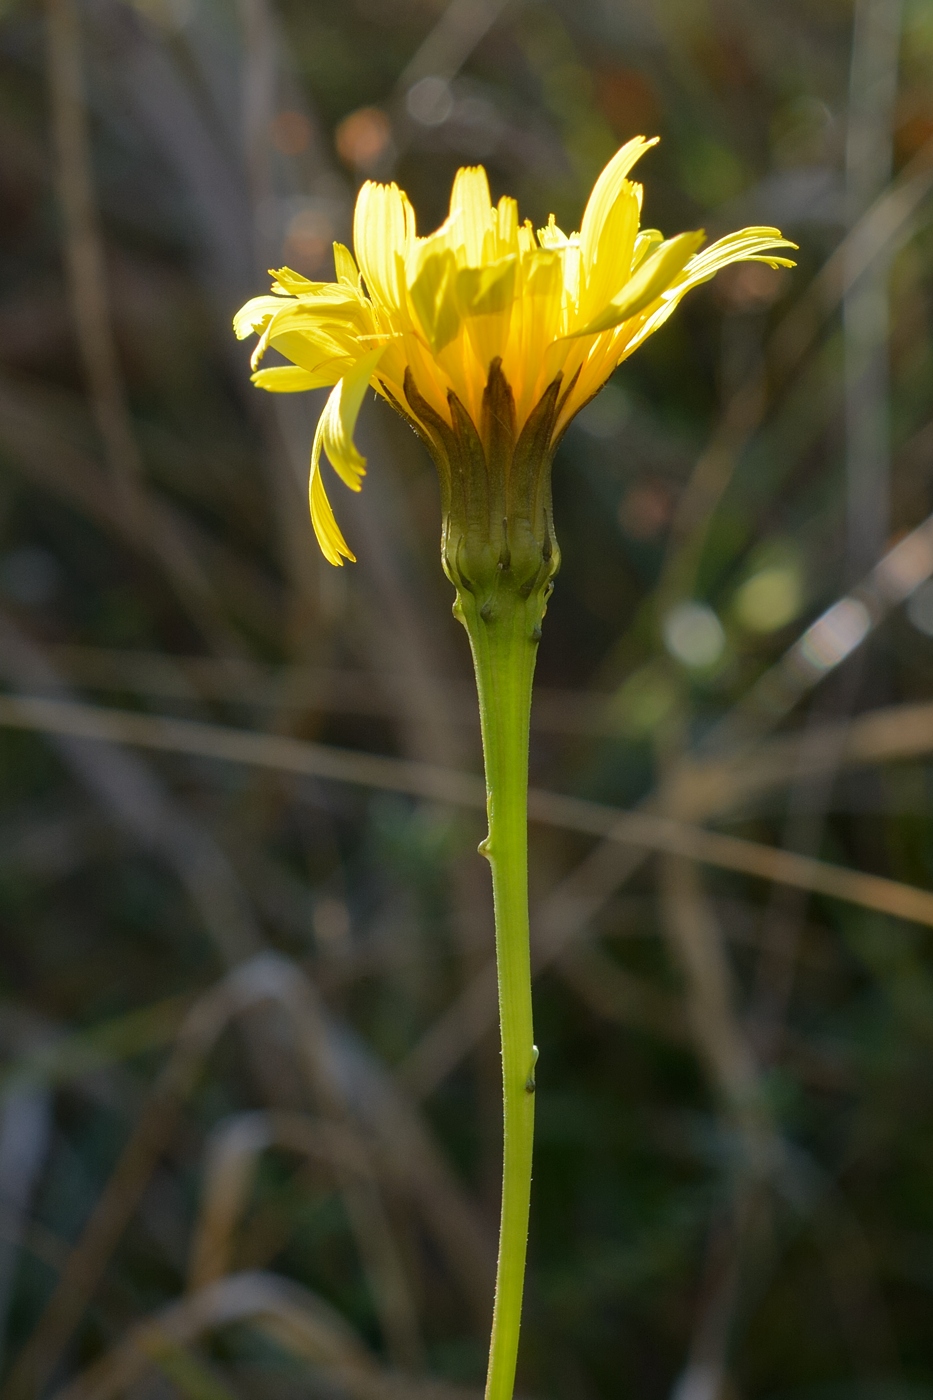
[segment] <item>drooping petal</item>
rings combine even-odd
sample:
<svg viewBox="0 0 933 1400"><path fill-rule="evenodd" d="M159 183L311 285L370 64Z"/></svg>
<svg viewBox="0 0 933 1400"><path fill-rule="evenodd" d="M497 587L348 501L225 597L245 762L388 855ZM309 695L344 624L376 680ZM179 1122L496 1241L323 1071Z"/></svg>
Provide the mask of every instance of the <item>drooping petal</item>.
<svg viewBox="0 0 933 1400"><path fill-rule="evenodd" d="M295 330L290 327L270 337L267 344L294 364L313 374L318 372L321 367L333 361L343 362L343 368L339 368L332 382L343 373L348 363L353 363L359 357L360 349L357 338L344 327L316 324L304 330ZM261 341L254 353L254 369L258 363L259 351L267 347Z"/></svg>
<svg viewBox="0 0 933 1400"><path fill-rule="evenodd" d="M659 138L647 139L639 135L626 143L606 166L598 178L586 206L580 228L580 241L585 264L593 260L600 232L623 187L630 170L647 150L656 144Z"/></svg>
<svg viewBox="0 0 933 1400"><path fill-rule="evenodd" d="M336 521L320 475L320 448L317 433L312 458L312 466L309 482L309 503L312 526L320 548L328 562L340 567L345 559L356 563L356 557L348 546ZM315 466L315 450L318 458Z"/></svg>
<svg viewBox="0 0 933 1400"><path fill-rule="evenodd" d="M394 184L386 185L366 182L359 191L354 214L354 246L357 259L371 297L388 312L398 312L404 303L403 288L399 285L398 253L406 263L416 233L414 212L405 194Z"/></svg>
<svg viewBox="0 0 933 1400"><path fill-rule="evenodd" d="M321 415L323 449L335 471L352 491L361 490L361 479L365 472L365 460L358 451L353 440L353 433L366 390L373 373L384 353L384 347L378 347L361 358L336 384Z"/></svg>
<svg viewBox="0 0 933 1400"><path fill-rule="evenodd" d="M366 463L353 442L353 432L365 392L374 371L385 352L384 347L380 347L361 358L333 388L318 423L312 447L309 483L309 502L313 527L324 556L334 565L341 565L344 559L355 560L336 522L321 476L321 456L323 451L337 473L351 490L360 491Z"/></svg>

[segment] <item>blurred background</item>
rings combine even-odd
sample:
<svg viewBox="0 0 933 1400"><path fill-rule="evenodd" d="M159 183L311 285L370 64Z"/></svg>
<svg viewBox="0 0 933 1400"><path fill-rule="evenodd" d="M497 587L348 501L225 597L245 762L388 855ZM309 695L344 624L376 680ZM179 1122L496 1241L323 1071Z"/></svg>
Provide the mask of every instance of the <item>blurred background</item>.
<svg viewBox="0 0 933 1400"><path fill-rule="evenodd" d="M663 136L642 164L648 225L720 234L747 223L777 224L801 246L794 272L740 264L695 293L576 421L555 462L556 521L564 562L545 627L533 724L531 862L538 1045L538 1137L520 1394L559 1400L933 1397L933 1036L931 762L933 751L933 235L933 2L925 0L154 0L2 0L0 7L0 978L0 1330L4 1400L250 1400L348 1397L447 1400L481 1393L490 1312L500 1173L500 1101L488 870L478 856L480 751L467 648L438 562L439 496L425 451L382 402L366 405L360 432L371 466L362 495L332 494L358 565L335 571L320 558L306 518L306 463L321 395L271 396L252 389L230 316L282 264L327 279L363 178L398 179L427 231L442 219L454 169L478 161L534 222L574 227L600 167L634 133Z"/></svg>

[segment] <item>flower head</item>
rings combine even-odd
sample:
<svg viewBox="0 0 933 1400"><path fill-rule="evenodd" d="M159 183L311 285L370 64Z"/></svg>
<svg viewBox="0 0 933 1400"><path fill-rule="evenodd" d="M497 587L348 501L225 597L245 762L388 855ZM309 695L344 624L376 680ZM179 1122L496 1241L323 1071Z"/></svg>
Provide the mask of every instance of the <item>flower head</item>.
<svg viewBox="0 0 933 1400"><path fill-rule="evenodd" d="M261 335L253 356L253 382L269 391L286 392L333 386L314 437L310 479L311 517L322 552L335 565L353 557L336 522L321 476L322 452L349 489L359 490L366 463L353 442L354 426L368 385L400 410L431 446L449 499L451 432L462 444L472 431L489 454L491 421L507 418L512 447L531 434L547 461L569 421L600 389L619 364L669 317L685 293L734 261L753 260L784 267L794 264L774 250L794 247L775 228L749 227L702 249L703 232L687 232L666 240L657 230L640 228L642 186L627 179L634 164L655 141L638 136L621 149L598 177L577 233L565 234L553 219L536 234L528 221L520 225L516 200L504 197L494 206L483 167L463 168L455 176L448 217L436 232L419 238L412 206L397 185L364 184L357 199L353 229L356 260L344 246L335 243L335 283L314 283L285 268L273 273L273 294L250 300L233 321L237 336ZM291 364L257 369L270 346ZM502 472L512 471L512 449L499 455Z"/></svg>

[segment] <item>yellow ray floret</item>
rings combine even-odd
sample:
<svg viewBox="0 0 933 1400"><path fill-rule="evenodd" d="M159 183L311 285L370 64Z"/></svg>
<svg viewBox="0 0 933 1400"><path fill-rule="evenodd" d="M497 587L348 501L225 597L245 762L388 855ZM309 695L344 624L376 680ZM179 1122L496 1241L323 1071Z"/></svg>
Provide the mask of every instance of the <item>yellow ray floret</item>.
<svg viewBox="0 0 933 1400"><path fill-rule="evenodd" d="M565 390L554 432L555 437L627 357L672 314L684 294L733 261L762 261L775 268L795 265L777 251L796 247L772 227L745 228L702 249L703 232L688 232L666 240L655 229L640 229L642 187L627 178L636 162L656 141L637 136L618 152L596 181L577 233L564 234L553 218L538 232L519 222L516 202L505 196L494 206L482 167L460 169L453 184L448 218L434 234L418 237L413 207L397 185L364 184L357 199L353 229L356 260L346 247L335 243L335 283L313 282L286 268L273 273L273 294L253 298L233 318L238 338L258 333L252 382L272 392L290 392L333 386L313 442L310 485L312 523L323 553L335 565L353 557L335 521L321 475L322 452L347 486L358 491L366 464L352 440L357 416L369 384L418 423L417 401L450 424L453 396L478 425L491 364L498 361L514 400L516 428L519 432L558 374ZM282 354L288 365L257 368L269 347Z"/></svg>

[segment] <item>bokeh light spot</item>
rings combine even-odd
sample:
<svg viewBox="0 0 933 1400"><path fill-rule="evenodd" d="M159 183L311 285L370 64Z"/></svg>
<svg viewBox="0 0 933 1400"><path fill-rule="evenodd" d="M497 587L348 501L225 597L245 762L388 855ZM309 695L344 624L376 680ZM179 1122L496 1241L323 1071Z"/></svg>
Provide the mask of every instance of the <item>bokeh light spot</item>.
<svg viewBox="0 0 933 1400"><path fill-rule="evenodd" d="M787 625L800 611L803 601L802 581L799 570L790 564L762 569L744 582L735 594L734 609L738 621L750 631L764 633L775 631Z"/></svg>
<svg viewBox="0 0 933 1400"><path fill-rule="evenodd" d="M664 643L670 655L690 669L708 669L719 661L725 649L725 633L715 612L706 604L691 600L678 604L667 614L662 627Z"/></svg>
<svg viewBox="0 0 933 1400"><path fill-rule="evenodd" d="M387 152L392 138L391 124L385 112L376 107L365 107L352 112L340 122L335 131L335 143L339 155L346 164L365 172L375 170Z"/></svg>
<svg viewBox="0 0 933 1400"><path fill-rule="evenodd" d="M409 90L406 96L406 108L410 116L421 125L432 127L442 125L451 115L454 104L450 84L443 78L436 76L426 76L414 84Z"/></svg>

